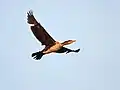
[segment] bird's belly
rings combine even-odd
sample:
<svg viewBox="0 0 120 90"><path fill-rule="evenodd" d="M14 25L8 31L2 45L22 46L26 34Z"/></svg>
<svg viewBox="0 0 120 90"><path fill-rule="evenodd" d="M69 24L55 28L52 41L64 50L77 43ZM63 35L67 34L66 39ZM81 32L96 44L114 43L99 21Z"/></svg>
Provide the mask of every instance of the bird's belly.
<svg viewBox="0 0 120 90"><path fill-rule="evenodd" d="M62 45L58 44L54 44L56 45L50 47L50 48L43 52L43 53L47 54L50 53L55 52L62 48Z"/></svg>

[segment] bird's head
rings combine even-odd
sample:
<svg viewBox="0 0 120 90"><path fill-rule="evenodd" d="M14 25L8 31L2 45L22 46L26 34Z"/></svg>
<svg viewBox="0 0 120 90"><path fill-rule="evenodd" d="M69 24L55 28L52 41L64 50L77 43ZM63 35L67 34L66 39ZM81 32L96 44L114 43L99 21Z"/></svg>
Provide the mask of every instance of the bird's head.
<svg viewBox="0 0 120 90"><path fill-rule="evenodd" d="M76 42L76 40L68 40L66 41L65 41L61 44L65 45L68 45L74 42Z"/></svg>

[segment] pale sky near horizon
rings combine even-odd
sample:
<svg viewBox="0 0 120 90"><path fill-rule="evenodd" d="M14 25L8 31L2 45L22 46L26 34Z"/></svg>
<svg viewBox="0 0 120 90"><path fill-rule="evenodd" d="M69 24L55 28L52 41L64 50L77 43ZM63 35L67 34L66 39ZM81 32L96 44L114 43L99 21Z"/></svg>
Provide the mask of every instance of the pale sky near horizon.
<svg viewBox="0 0 120 90"><path fill-rule="evenodd" d="M120 50L120 44L119 40L120 36L120 1L118 0L12 0L10 1L6 0L2 0L0 4L1 11L0 18L1 23L0 28L1 29L0 38L1 43L0 46L0 90L120 90L120 58L119 54ZM70 39L76 39L77 42L68 46L69 48L74 49L80 48L83 50L77 54L73 53L67 54L52 54L44 56L40 61L35 61L31 56L32 53L40 50L43 48L34 36L31 31L28 24L26 22L26 13L31 9L32 9L36 18L45 28L49 33L55 40L62 41Z"/></svg>

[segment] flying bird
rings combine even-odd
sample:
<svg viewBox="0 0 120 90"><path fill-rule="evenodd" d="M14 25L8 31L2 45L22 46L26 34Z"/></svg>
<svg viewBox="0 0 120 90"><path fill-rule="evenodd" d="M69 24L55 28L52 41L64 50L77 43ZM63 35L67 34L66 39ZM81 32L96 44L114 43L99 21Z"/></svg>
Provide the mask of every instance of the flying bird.
<svg viewBox="0 0 120 90"><path fill-rule="evenodd" d="M45 48L42 50L38 52L32 53L32 57L36 60L38 60L42 58L42 56L47 54L55 52L53 53L67 53L65 54L72 52L78 52L81 50L79 49L75 50L69 49L63 46L68 45L76 41L77 40L68 40L61 43L53 39L47 32L43 26L39 23L38 22L35 18L33 14L33 11L29 10L31 11L27 12L27 23L31 25L31 27L30 25L31 30L35 36L41 43L43 45L45 45Z"/></svg>

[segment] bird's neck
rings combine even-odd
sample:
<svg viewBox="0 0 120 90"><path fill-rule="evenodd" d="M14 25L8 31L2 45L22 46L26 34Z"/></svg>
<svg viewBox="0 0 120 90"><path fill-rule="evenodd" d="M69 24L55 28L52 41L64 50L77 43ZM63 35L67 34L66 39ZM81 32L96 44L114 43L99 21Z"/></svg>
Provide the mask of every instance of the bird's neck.
<svg viewBox="0 0 120 90"><path fill-rule="evenodd" d="M63 46L71 44L77 40L68 40L66 41L65 41L61 43Z"/></svg>

